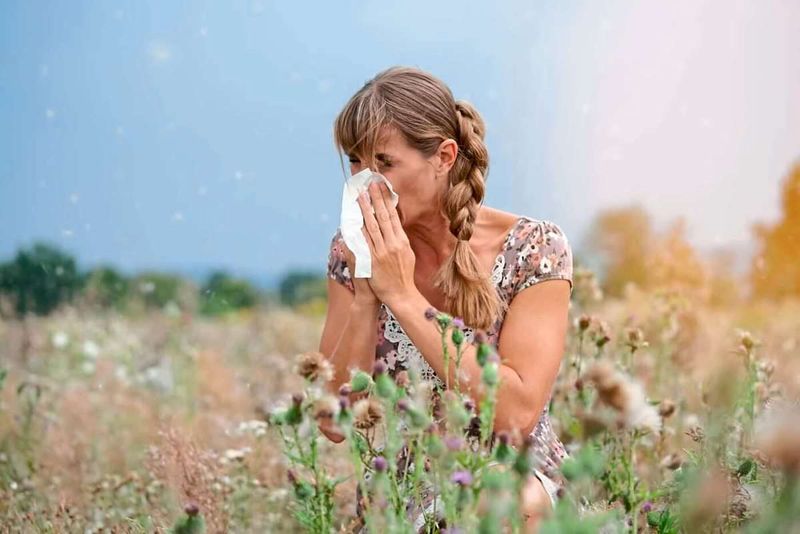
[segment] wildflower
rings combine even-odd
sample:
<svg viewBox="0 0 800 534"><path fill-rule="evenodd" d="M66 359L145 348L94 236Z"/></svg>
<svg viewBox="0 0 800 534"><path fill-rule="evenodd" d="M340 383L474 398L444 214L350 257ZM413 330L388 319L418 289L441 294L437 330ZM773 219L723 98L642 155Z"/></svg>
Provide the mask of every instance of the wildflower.
<svg viewBox="0 0 800 534"><path fill-rule="evenodd" d="M325 419L329 419L337 415L340 408L340 404L338 400L332 396L326 395L316 400L313 405L312 413L315 420Z"/></svg>
<svg viewBox="0 0 800 534"><path fill-rule="evenodd" d="M484 330L479 330L475 333L474 338L474 340L475 344L480 345L486 343L488 343L488 339L486 334Z"/></svg>
<svg viewBox="0 0 800 534"><path fill-rule="evenodd" d="M591 323L591 317L586 314L582 314L577 320L577 325L580 332L586 331L589 327Z"/></svg>
<svg viewBox="0 0 800 534"><path fill-rule="evenodd" d="M456 328L452 330L451 338L453 342L456 346L460 346L463 342L465 338L464 333L461 329Z"/></svg>
<svg viewBox="0 0 800 534"><path fill-rule="evenodd" d="M69 342L69 335L62 331L58 331L53 334L51 341L54 347L59 349L63 348L67 346Z"/></svg>
<svg viewBox="0 0 800 534"><path fill-rule="evenodd" d="M674 412L676 407L674 402L669 399L663 399L659 405L658 411L660 416L663 418L667 418L671 416Z"/></svg>
<svg viewBox="0 0 800 534"><path fill-rule="evenodd" d="M386 365L384 361L379 359L374 362L373 367L373 377L385 373L386 369Z"/></svg>
<svg viewBox="0 0 800 534"><path fill-rule="evenodd" d="M748 352L754 348L759 342L753 338L750 332L742 330L739 331L740 343L743 349Z"/></svg>
<svg viewBox="0 0 800 534"><path fill-rule="evenodd" d="M445 437L444 442L447 449L453 452L456 452L462 449L464 443L463 439L459 436L450 435L450 436Z"/></svg>
<svg viewBox="0 0 800 534"><path fill-rule="evenodd" d="M397 385L402 388L407 388L410 384L410 380L408 372L405 370L400 370L395 376L395 381Z"/></svg>
<svg viewBox="0 0 800 534"><path fill-rule="evenodd" d="M192 516L196 516L199 512L199 507L196 503L192 502L190 502L185 506L184 510L186 514Z"/></svg>
<svg viewBox="0 0 800 534"><path fill-rule="evenodd" d="M326 382L330 381L333 377L333 367L326 357L320 351L308 351L298 354L296 358L294 370L297 374L310 381L315 382L319 380Z"/></svg>
<svg viewBox="0 0 800 534"><path fill-rule="evenodd" d="M473 480L472 473L467 470L458 470L453 473L451 480L452 482L461 486L467 486L471 484Z"/></svg>
<svg viewBox="0 0 800 534"><path fill-rule="evenodd" d="M648 403L642 386L625 375L615 370L608 361L598 361L587 371L586 378L594 384L598 392L599 397L602 402L612 407L622 415L624 424L630 428L645 429L655 432L660 431L661 421L654 407Z"/></svg>
<svg viewBox="0 0 800 534"><path fill-rule="evenodd" d="M430 308L427 308L424 315L427 320L431 321L436 318L437 314L438 313L436 309L432 307L428 307Z"/></svg>
<svg viewBox="0 0 800 534"><path fill-rule="evenodd" d="M241 449L227 449L223 454L222 458L220 459L220 463L226 464L231 461L242 461L245 457L252 449L249 447L244 447Z"/></svg>
<svg viewBox="0 0 800 534"><path fill-rule="evenodd" d="M681 467L682 463L680 456L676 453L670 453L661 460L660 464L661 466L670 470L676 470Z"/></svg>
<svg viewBox="0 0 800 534"><path fill-rule="evenodd" d="M338 391L339 396L347 397L351 394L352 390L352 389L349 383L343 383L340 387Z"/></svg>
<svg viewBox="0 0 800 534"><path fill-rule="evenodd" d="M638 328L628 328L626 331L626 345L633 351L635 351L648 346L648 342L644 340L644 336L642 330Z"/></svg>
<svg viewBox="0 0 800 534"><path fill-rule="evenodd" d="M373 461L373 466L376 472L380 473L385 472L388 466L387 460L382 456L376 456Z"/></svg>
<svg viewBox="0 0 800 534"><path fill-rule="evenodd" d="M466 328L465 324L462 318L458 317L454 317L452 321L452 325L456 328L462 330Z"/></svg>
<svg viewBox="0 0 800 534"><path fill-rule="evenodd" d="M384 413L382 405L374 399L370 397L358 400L353 406L353 418L354 416L353 426L358 429L367 430L373 427L382 420Z"/></svg>
<svg viewBox="0 0 800 534"><path fill-rule="evenodd" d="M653 508L653 503L650 501L646 501L642 504L641 508L642 512L647 513L649 513Z"/></svg>
<svg viewBox="0 0 800 534"><path fill-rule="evenodd" d="M689 436L693 441L698 442L702 441L705 437L704 431L698 424L689 428L690 429L684 433Z"/></svg>
<svg viewBox="0 0 800 534"><path fill-rule="evenodd" d="M800 412L797 405L792 406L790 402L783 401L779 402L771 402L767 404L764 411L756 421L756 449L768 459L769 463L777 466L796 477L800 476Z"/></svg>
<svg viewBox="0 0 800 534"><path fill-rule="evenodd" d="M237 433L241 434L243 433L252 432L257 438L266 434L266 430L267 424L265 421L257 420L251 420L249 421L245 421L240 423L237 429Z"/></svg>

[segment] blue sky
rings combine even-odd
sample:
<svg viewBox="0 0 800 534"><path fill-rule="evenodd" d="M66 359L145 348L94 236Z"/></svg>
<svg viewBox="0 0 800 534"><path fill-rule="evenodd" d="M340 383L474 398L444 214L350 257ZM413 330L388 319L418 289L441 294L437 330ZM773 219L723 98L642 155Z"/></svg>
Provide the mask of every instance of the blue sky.
<svg viewBox="0 0 800 534"><path fill-rule="evenodd" d="M594 214L605 207L641 201L661 225L682 214L698 247L744 244L752 221L775 219L779 183L800 153L800 33L800 4L792 1L753 2L704 0L649 7L622 2L481 2L403 3L402 7L352 2L70 2L10 1L0 5L0 229L0 260L41 238L72 251L84 267L107 262L129 271L147 268L199 269L217 266L246 275L277 276L292 267L323 271L329 242L338 224L342 172L330 137L333 120L350 95L378 71L395 64L420 66L446 81L457 97L471 100L485 116L491 161L487 205L560 223L576 249Z"/></svg>

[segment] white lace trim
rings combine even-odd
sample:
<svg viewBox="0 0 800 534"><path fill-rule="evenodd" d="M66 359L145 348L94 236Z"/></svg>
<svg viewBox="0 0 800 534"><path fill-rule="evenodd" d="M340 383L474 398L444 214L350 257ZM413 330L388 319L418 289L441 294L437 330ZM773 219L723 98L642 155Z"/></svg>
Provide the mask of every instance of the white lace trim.
<svg viewBox="0 0 800 534"><path fill-rule="evenodd" d="M384 337L388 340L397 344L397 362L401 362L403 367L417 370L422 380L432 381L439 387L444 388L444 384L437 374L410 339L404 331L399 323L391 311L385 304L380 304L387 315L387 319L385 324ZM465 343L471 343L474 339L474 330L467 326L464 330ZM450 357L454 360L455 354Z"/></svg>

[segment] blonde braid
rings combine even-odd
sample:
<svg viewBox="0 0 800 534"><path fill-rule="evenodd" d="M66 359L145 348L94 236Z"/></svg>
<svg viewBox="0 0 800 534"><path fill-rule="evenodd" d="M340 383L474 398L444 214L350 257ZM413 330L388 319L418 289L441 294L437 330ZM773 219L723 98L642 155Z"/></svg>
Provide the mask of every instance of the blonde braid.
<svg viewBox="0 0 800 534"><path fill-rule="evenodd" d="M462 317L468 326L484 329L490 328L501 312L503 303L489 277L482 273L478 260L468 243L472 236L474 224L485 193L485 178L488 173L489 155L484 140L485 124L481 116L471 104L459 99L455 104L455 113L458 124L458 156L449 174L449 188L443 201L443 213L450 222L449 230L458 240L453 254L445 262L434 280L434 284L444 292L447 306L453 315Z"/></svg>

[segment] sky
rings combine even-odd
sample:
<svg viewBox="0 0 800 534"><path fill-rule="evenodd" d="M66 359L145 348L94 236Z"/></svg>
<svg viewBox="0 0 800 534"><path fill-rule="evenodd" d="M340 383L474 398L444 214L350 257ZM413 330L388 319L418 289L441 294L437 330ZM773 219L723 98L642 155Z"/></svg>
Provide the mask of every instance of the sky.
<svg viewBox="0 0 800 534"><path fill-rule="evenodd" d="M128 272L152 268L191 271L220 268L245 276L273 279L293 268L324 272L330 240L338 225L343 173L332 139L332 122L349 97L376 73L392 65L418 66L444 80L457 98L470 100L485 118L491 163L485 205L558 223L577 250L598 211L640 202L660 227L683 215L691 242L703 250L716 246L741 247L752 241L752 223L777 219L780 183L800 154L800 1L682 0L662 3L613 1L409 2L393 6L377 2L158 1L52 2L11 0L0 4L0 262L40 239L73 253L84 268L107 263Z"/></svg>

